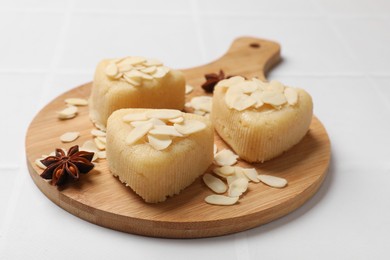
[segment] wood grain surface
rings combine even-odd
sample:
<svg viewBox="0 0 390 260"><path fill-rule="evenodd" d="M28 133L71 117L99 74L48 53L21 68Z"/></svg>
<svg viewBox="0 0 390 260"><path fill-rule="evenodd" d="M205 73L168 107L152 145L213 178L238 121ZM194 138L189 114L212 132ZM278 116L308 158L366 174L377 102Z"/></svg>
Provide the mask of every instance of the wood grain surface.
<svg viewBox="0 0 390 260"><path fill-rule="evenodd" d="M44 107L36 116L29 127L26 139L26 152L28 169L34 182L45 195L56 204L71 213L83 219L101 226L130 233L148 236L171 238L195 238L217 236L246 230L274 220L289 213L303 204L318 190L326 175L330 159L330 143L326 130L318 119L314 117L308 133L301 142L279 157L262 164L250 164L240 161L238 165L245 167L256 167L259 172L282 177L288 179L288 187L281 189L271 188L263 184L250 183L249 189L235 206L218 206L206 204L203 198L214 193L205 186L200 178L179 194L160 204L147 204L131 190L110 174L106 160L98 160L94 169L86 175L82 175L78 182L70 183L60 188L51 185L39 176L42 171L33 162L43 154L48 154L58 147L68 148L76 144L82 145L86 140L93 140L89 130L94 128L88 117L88 107L80 107L78 116L74 119L62 121L57 118L56 112L65 107L64 98L74 97L89 98L92 84L88 83L62 94ZM280 60L280 46L275 42L246 37L236 39L223 57L209 64L195 68L183 70L188 83L194 85L195 89L186 99L205 94L200 86L204 81L204 74L224 70L227 75L242 75L249 78L254 77L264 78L265 73ZM76 141L66 144L61 143L58 136L69 131L78 131L82 134ZM220 149L228 146L215 134L215 141ZM187 163L191 163L190 157Z"/></svg>

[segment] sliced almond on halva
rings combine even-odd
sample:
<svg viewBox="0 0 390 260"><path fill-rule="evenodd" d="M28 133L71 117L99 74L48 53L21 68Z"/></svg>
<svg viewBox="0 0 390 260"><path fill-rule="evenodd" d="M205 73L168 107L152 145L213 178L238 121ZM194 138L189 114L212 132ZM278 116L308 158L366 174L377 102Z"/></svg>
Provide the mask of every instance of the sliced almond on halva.
<svg viewBox="0 0 390 260"><path fill-rule="evenodd" d="M126 142L127 145L131 145L133 144L146 135L153 127L153 123L147 123L134 128L131 131L127 137L125 142Z"/></svg>
<svg viewBox="0 0 390 260"><path fill-rule="evenodd" d="M146 113L144 112L140 112L142 113L131 113L126 115L122 117L122 120L125 122L138 121L147 120L148 118L147 116L146 118Z"/></svg>
<svg viewBox="0 0 390 260"><path fill-rule="evenodd" d="M149 134L147 135L148 141L148 143L155 149L160 151L166 149L172 143L172 139L170 136L166 135L155 135Z"/></svg>
<svg viewBox="0 0 390 260"><path fill-rule="evenodd" d="M166 109L160 109L158 110L148 110L150 111L146 112L146 116L149 118L156 118L164 120L173 119L182 116L182 112L178 110Z"/></svg>
<svg viewBox="0 0 390 260"><path fill-rule="evenodd" d="M154 128L149 131L150 134L157 135L175 136L179 137L184 136L179 132L178 132L174 126L164 125L155 125Z"/></svg>
<svg viewBox="0 0 390 260"><path fill-rule="evenodd" d="M206 124L202 122L201 121L188 119L189 120L186 120L182 123L176 123L174 124L174 128L180 133L184 135L188 135L201 131L206 128Z"/></svg>
<svg viewBox="0 0 390 260"><path fill-rule="evenodd" d="M286 98L289 105L293 106L293 105L297 104L298 100L298 94L296 90L292 88L287 88L284 90L284 94Z"/></svg>

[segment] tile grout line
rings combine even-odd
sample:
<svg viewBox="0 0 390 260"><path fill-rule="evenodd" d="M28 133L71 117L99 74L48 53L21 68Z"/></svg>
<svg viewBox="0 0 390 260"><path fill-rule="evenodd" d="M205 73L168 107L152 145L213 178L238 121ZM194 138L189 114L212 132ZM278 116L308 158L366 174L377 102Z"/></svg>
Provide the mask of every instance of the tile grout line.
<svg viewBox="0 0 390 260"><path fill-rule="evenodd" d="M50 86L54 77L54 75L63 55L65 46L65 40L67 35L69 31L71 20L72 14L72 10L74 5L74 1L70 0L64 12L64 19L61 30L59 35L54 53L49 69L47 70L47 74L42 85L42 94L40 100L41 105L46 101L49 96L50 90Z"/></svg>
<svg viewBox="0 0 390 260"><path fill-rule="evenodd" d="M195 24L196 32L196 36L201 55L201 59L202 63L206 63L206 57L207 59L205 43L202 30L203 26L200 16L199 8L197 0L192 0L190 1L191 7L191 11L192 19Z"/></svg>

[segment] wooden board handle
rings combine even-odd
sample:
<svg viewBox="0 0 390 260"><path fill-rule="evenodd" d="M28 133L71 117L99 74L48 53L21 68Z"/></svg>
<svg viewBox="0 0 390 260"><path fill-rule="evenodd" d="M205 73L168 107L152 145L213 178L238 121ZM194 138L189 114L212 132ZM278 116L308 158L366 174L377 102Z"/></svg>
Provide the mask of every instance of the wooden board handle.
<svg viewBox="0 0 390 260"><path fill-rule="evenodd" d="M222 69L225 73L225 75L241 75L248 78L257 77L264 80L267 72L280 61L280 46L278 43L262 39L250 37L241 37L234 40L229 49L222 57L210 63L197 67L183 70L187 80L190 84L199 85L204 81L204 75L208 73L215 73Z"/></svg>

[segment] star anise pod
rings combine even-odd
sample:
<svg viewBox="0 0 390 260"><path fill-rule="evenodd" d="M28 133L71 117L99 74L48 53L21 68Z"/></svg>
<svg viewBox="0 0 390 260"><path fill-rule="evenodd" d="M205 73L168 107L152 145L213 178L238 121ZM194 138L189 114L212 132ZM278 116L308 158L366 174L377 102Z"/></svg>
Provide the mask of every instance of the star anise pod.
<svg viewBox="0 0 390 260"><path fill-rule="evenodd" d="M206 82L202 84L202 88L208 93L213 93L215 85L220 81L227 78L224 73L222 69L221 71L220 69L219 74L215 73L205 74L205 76Z"/></svg>
<svg viewBox="0 0 390 260"><path fill-rule="evenodd" d="M69 176L70 177L75 180L79 180L79 175L80 173L84 174L89 172L95 165L91 162L94 154L93 152L79 151L78 145L75 145L68 150L67 154L61 149L56 148L55 152L55 156L49 156L40 161L47 167L40 176L45 179L51 179L51 184L59 186L65 183Z"/></svg>

